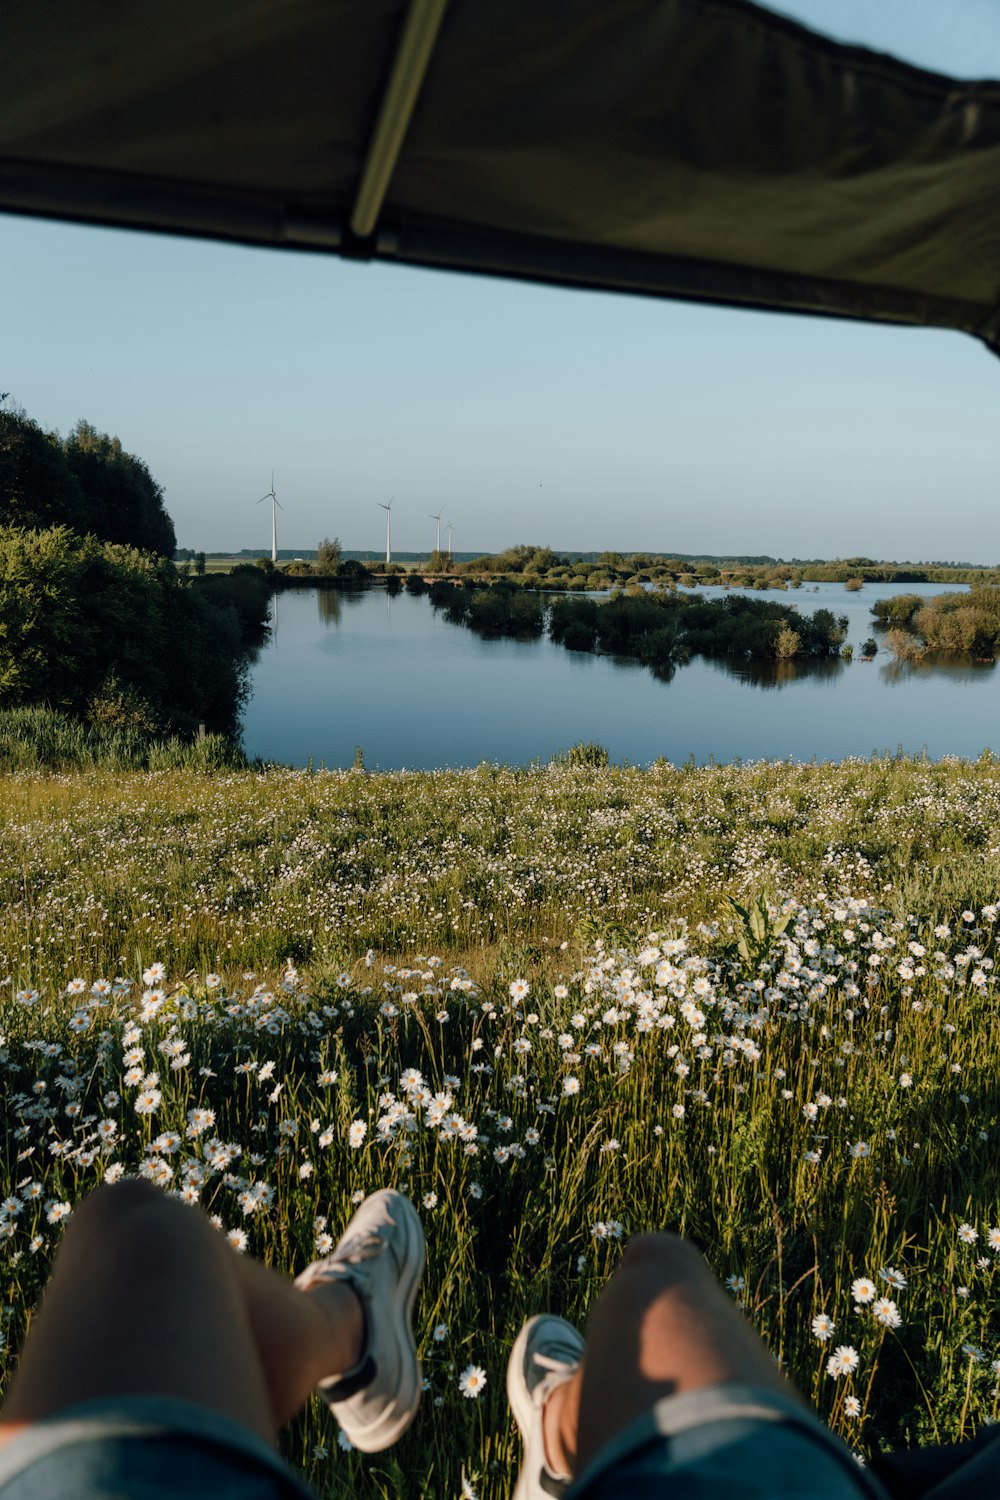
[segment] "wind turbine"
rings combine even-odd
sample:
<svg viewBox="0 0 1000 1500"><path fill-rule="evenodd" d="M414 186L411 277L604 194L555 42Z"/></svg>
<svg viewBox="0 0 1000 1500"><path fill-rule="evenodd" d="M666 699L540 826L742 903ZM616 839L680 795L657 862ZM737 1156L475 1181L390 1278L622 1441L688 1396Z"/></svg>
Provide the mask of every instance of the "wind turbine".
<svg viewBox="0 0 1000 1500"><path fill-rule="evenodd" d="M274 487L275 474L272 470L271 489L256 502L261 504L265 500L270 499L272 503L272 548L271 553L272 563L277 563L276 530L276 508L283 508L277 498Z"/></svg>
<svg viewBox="0 0 1000 1500"><path fill-rule="evenodd" d="M450 562L452 556L452 538L453 526L451 522L448 522L446 528L448 536L448 557Z"/></svg>
<svg viewBox="0 0 1000 1500"><path fill-rule="evenodd" d="M378 506L386 511L387 517L387 528L386 561L387 566L391 561L391 509L395 498L394 494L388 503L376 502Z"/></svg>
<svg viewBox="0 0 1000 1500"><path fill-rule="evenodd" d="M437 514L432 513L429 518L434 519L437 524L437 535L436 550L439 555L441 551L441 518L443 514L443 507Z"/></svg>

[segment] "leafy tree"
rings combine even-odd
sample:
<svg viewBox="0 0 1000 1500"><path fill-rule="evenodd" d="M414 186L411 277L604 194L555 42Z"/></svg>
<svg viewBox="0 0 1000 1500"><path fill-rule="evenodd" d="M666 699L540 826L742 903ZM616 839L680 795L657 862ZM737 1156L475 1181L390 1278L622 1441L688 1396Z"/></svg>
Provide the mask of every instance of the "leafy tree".
<svg viewBox="0 0 1000 1500"><path fill-rule="evenodd" d="M133 546L171 558L177 545L173 524L163 505L163 492L142 460L124 451L119 439L98 432L91 424L81 420L66 439L65 452L69 466L81 485L88 503L89 521L87 529L106 540Z"/></svg>
<svg viewBox="0 0 1000 1500"><path fill-rule="evenodd" d="M333 539L325 538L318 544L314 568L315 573L322 575L335 575L340 567L342 556L342 546L338 536Z"/></svg>
<svg viewBox="0 0 1000 1500"><path fill-rule="evenodd" d="M173 525L164 508L161 490L142 461L124 451L119 440L97 432L90 424L81 421L63 444L57 434L47 434L23 412L8 406L0 409L0 525L41 529L64 525L81 534L91 533L102 539L172 557L177 546Z"/></svg>
<svg viewBox="0 0 1000 1500"><path fill-rule="evenodd" d="M0 525L36 528L65 525L79 531L89 530L89 508L83 489L70 467L58 438L46 433L21 410L0 409Z"/></svg>
<svg viewBox="0 0 1000 1500"><path fill-rule="evenodd" d="M87 630L81 581L86 564L68 527L60 527L39 531L16 527L0 530L0 705L10 707L39 703L61 706L73 704L83 663Z"/></svg>

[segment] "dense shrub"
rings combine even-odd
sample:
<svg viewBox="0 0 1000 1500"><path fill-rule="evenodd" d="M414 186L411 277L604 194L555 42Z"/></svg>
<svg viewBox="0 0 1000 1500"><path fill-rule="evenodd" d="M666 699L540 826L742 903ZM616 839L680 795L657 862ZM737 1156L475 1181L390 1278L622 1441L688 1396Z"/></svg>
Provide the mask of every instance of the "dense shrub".
<svg viewBox="0 0 1000 1500"><path fill-rule="evenodd" d="M269 587L266 578L251 566L238 575L183 580L170 562L135 549L79 536L64 526L35 530L0 527L0 708L44 704L106 726L190 732L201 722L225 733L234 731L246 689L246 667L252 648L263 640Z"/></svg>
<svg viewBox="0 0 1000 1500"><path fill-rule="evenodd" d="M878 624L884 626L898 626L904 628L909 626L918 610L924 605L922 596L910 594L901 594L893 597L876 601L871 610L872 615Z"/></svg>

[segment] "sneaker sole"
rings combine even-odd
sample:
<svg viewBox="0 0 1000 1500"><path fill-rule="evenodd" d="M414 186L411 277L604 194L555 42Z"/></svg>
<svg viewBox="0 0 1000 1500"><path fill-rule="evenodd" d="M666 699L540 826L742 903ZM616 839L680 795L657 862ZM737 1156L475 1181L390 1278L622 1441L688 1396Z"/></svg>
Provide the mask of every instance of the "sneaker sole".
<svg viewBox="0 0 1000 1500"><path fill-rule="evenodd" d="M419 1406L422 1382L422 1372L412 1331L413 1308L425 1264L424 1235L419 1217L411 1202L404 1195L398 1195L393 1208L393 1219L405 1232L404 1258L399 1287L403 1302L403 1323L394 1330L401 1371L400 1386L396 1400L382 1419L354 1432L338 1418L343 1431L358 1450L367 1453L379 1452L395 1443L412 1422Z"/></svg>
<svg viewBox="0 0 1000 1500"><path fill-rule="evenodd" d="M522 1375L525 1354L531 1330L545 1315L535 1315L524 1324L515 1340L508 1362L506 1374L506 1390L509 1404L524 1442L531 1424L532 1402ZM523 1461L511 1500L529 1500L530 1490L530 1480Z"/></svg>

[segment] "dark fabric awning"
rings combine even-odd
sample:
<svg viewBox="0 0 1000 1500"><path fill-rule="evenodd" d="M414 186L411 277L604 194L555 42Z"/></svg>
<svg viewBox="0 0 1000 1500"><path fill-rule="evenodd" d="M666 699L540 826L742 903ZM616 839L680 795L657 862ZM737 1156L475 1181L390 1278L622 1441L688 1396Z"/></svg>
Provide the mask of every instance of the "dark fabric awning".
<svg viewBox="0 0 1000 1500"><path fill-rule="evenodd" d="M959 82L860 48L839 46L744 0L322 0L101 0L0 0L0 210L631 292L964 330L1000 348L1000 83Z"/></svg>

